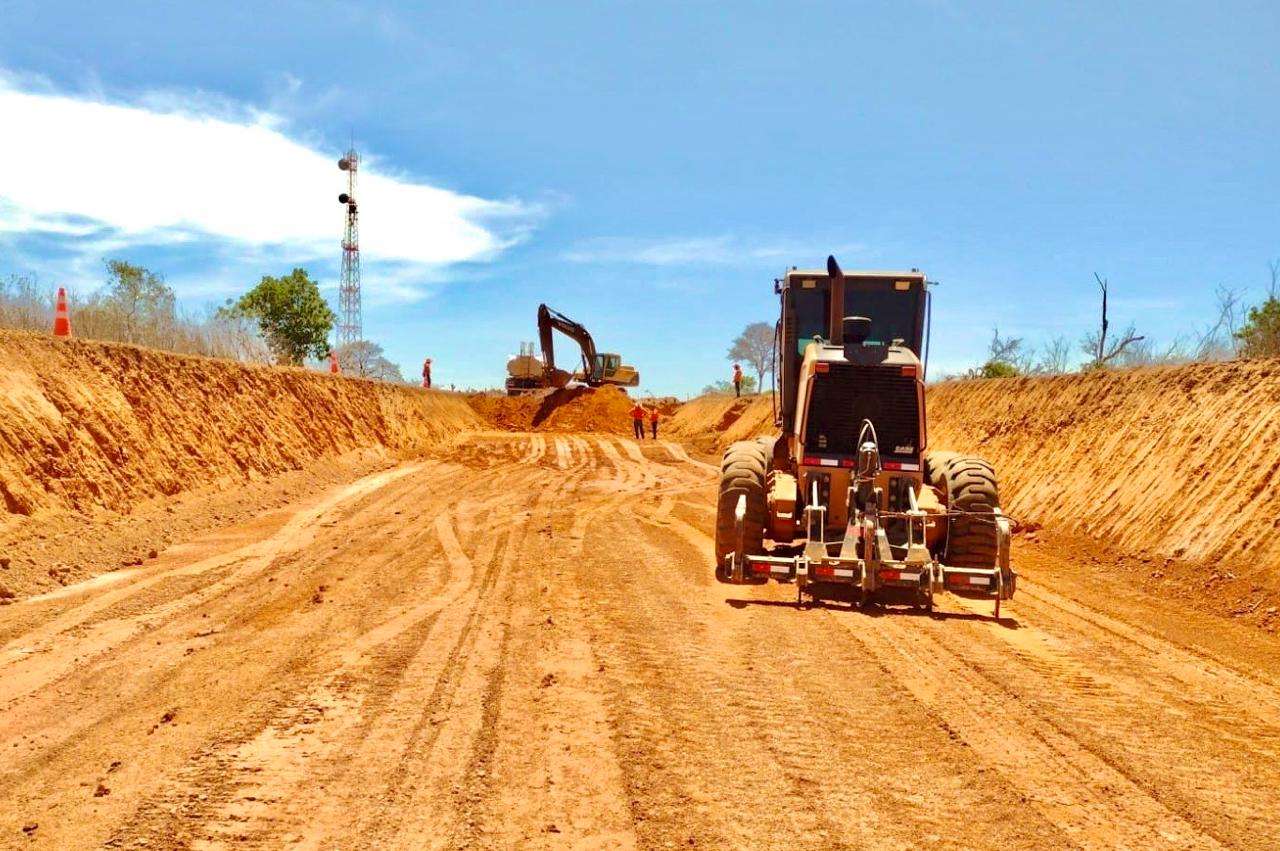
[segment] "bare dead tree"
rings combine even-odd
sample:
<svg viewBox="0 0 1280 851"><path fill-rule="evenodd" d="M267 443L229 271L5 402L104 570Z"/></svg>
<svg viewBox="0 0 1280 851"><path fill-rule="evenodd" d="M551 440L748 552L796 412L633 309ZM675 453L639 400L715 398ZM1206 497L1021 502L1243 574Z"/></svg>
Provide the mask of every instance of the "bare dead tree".
<svg viewBox="0 0 1280 851"><path fill-rule="evenodd" d="M1022 351L1023 338L1009 337L1001 338L997 326L993 331L993 337L989 345L989 360L1008 363L1016 366L1022 358Z"/></svg>
<svg viewBox="0 0 1280 851"><path fill-rule="evenodd" d="M1045 343L1042 349L1042 354L1034 369L1035 373L1050 375L1064 374L1069 370L1071 345L1067 337L1060 335Z"/></svg>
<svg viewBox="0 0 1280 851"><path fill-rule="evenodd" d="M1135 326L1131 323L1118 339L1107 345L1107 334L1109 329L1108 308L1108 297L1109 281L1102 278L1095 271L1095 276L1102 293L1102 311L1100 332L1088 334L1081 342L1085 352L1093 357L1092 367L1100 368L1119 357L1127 348L1143 341L1146 337L1136 334Z"/></svg>
<svg viewBox="0 0 1280 851"><path fill-rule="evenodd" d="M1216 314L1215 321L1196 334L1195 344L1190 351L1193 360L1211 360L1229 358L1235 356L1238 346L1237 333L1243 312L1242 301L1243 294L1241 290L1230 288L1220 284L1215 288ZM1272 271L1273 288L1280 269L1280 262Z"/></svg>

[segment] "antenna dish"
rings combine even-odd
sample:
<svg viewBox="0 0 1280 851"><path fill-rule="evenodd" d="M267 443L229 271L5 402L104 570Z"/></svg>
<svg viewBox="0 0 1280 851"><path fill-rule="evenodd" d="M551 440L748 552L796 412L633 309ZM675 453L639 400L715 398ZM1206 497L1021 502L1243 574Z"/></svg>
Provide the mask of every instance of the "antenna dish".
<svg viewBox="0 0 1280 851"><path fill-rule="evenodd" d="M342 204L347 204L351 200L349 195L346 193L341 193L338 197L339 202Z"/></svg>
<svg viewBox="0 0 1280 851"><path fill-rule="evenodd" d="M347 157L343 157L338 160L338 165L339 169L345 171L350 169L351 165L350 161Z"/></svg>

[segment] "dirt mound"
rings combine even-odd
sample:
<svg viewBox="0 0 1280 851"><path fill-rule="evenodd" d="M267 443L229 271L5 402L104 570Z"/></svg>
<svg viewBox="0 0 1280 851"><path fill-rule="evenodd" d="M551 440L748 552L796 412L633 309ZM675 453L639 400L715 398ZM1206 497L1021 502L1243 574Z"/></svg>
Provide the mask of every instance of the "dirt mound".
<svg viewBox="0 0 1280 851"><path fill-rule="evenodd" d="M499 430L508 431L533 431L533 419L537 412L542 399L532 395L509 397L495 393L471 394L465 397L467 403L488 425Z"/></svg>
<svg viewBox="0 0 1280 851"><path fill-rule="evenodd" d="M459 397L369 381L340 378L300 369L281 369L164 353L132 346L59 339L20 332L0 332L0 499L8 519L57 509L126 511L148 498L181 492L218 482L241 482L299 468L317 459L369 447L412 452L447 443L462 431L478 429L483 424Z"/></svg>
<svg viewBox="0 0 1280 851"><path fill-rule="evenodd" d="M498 429L523 431L584 432L629 434L630 430L630 411L634 403L621 388L607 386L599 388L578 387L557 389L548 394L511 397L494 394L475 394L467 397L467 401L478 414Z"/></svg>
<svg viewBox="0 0 1280 851"><path fill-rule="evenodd" d="M722 395L709 395L696 398L681 405L668 423L667 433L692 445L699 451L707 454L718 455L731 443L764 434L775 434L773 402L771 396L763 395L738 398Z"/></svg>

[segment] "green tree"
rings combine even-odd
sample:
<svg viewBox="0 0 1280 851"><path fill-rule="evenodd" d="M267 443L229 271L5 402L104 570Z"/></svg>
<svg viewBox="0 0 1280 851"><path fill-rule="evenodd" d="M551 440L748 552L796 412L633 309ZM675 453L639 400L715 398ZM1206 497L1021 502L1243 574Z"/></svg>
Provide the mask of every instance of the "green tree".
<svg viewBox="0 0 1280 851"><path fill-rule="evenodd" d="M260 283L234 303L230 302L220 311L220 315L249 317L255 321L278 363L301 365L307 357L324 358L329 352L328 337L337 318L320 294L318 287L303 268L296 268L286 277L263 276Z"/></svg>
<svg viewBox="0 0 1280 851"><path fill-rule="evenodd" d="M757 386L763 386L765 375L773 371L775 359L774 340L774 326L764 322L756 322L746 326L743 331L734 341L728 351L727 358L732 361L744 363L757 373ZM744 393L746 388L744 379Z"/></svg>
<svg viewBox="0 0 1280 851"><path fill-rule="evenodd" d="M124 326L121 330L124 341L132 343L140 342L144 336L152 336L158 331L169 331L176 323L176 301L174 291L165 284L163 277L143 267L133 265L123 260L105 260L108 276L103 306L116 312Z"/></svg>
<svg viewBox="0 0 1280 851"><path fill-rule="evenodd" d="M1271 357L1280 356L1280 300L1273 296L1267 299L1259 306L1250 308L1244 325L1235 335L1241 342L1240 352L1243 357L1250 358Z"/></svg>
<svg viewBox="0 0 1280 851"><path fill-rule="evenodd" d="M1266 300L1260 305L1250 308L1243 326L1234 334L1240 342L1240 355L1247 358L1273 357L1280 356L1280 259L1271 264L1271 282Z"/></svg>
<svg viewBox="0 0 1280 851"><path fill-rule="evenodd" d="M993 337L989 345L988 359L983 365L969 372L970 378L1004 378L1013 377L1030 371L1028 355L1023 351L1023 338L1001 337L997 327L993 331Z"/></svg>

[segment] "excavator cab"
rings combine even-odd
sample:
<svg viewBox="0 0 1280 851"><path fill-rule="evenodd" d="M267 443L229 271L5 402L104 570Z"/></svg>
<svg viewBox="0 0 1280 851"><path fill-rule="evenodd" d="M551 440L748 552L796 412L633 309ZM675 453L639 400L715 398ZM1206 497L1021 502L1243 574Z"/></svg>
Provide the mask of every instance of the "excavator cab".
<svg viewBox="0 0 1280 851"><path fill-rule="evenodd" d="M616 373L621 364L621 359L620 355L607 353L598 353L595 357L595 363L593 364L592 375L593 379L599 381L612 376Z"/></svg>
<svg viewBox="0 0 1280 851"><path fill-rule="evenodd" d="M610 384L626 386L639 386L639 372L629 365L623 365L620 354L610 353L596 353L592 365L592 373L589 384Z"/></svg>

